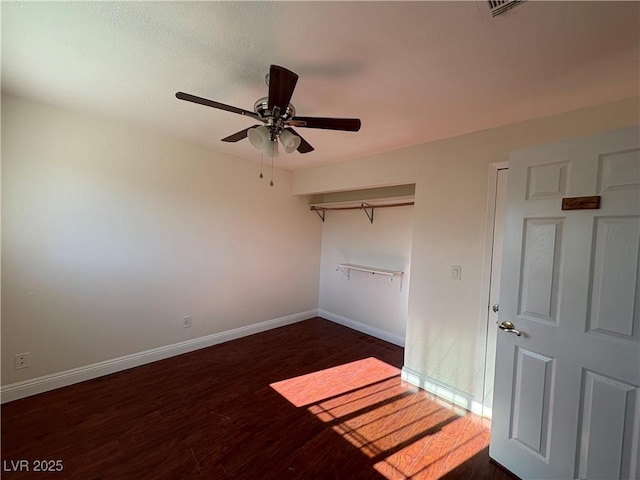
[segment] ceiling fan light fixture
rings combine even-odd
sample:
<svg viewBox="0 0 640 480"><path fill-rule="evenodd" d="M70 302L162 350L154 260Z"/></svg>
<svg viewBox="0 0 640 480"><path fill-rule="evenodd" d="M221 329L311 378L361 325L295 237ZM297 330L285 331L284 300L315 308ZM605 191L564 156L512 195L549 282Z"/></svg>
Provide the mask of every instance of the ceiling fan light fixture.
<svg viewBox="0 0 640 480"><path fill-rule="evenodd" d="M250 129L247 134L249 141L253 147L259 150L263 150L270 139L269 129L265 126L261 126L259 127Z"/></svg>
<svg viewBox="0 0 640 480"><path fill-rule="evenodd" d="M273 158L279 156L277 140L273 140L267 139L262 148L262 151L265 156Z"/></svg>
<svg viewBox="0 0 640 480"><path fill-rule="evenodd" d="M279 137L282 144L286 153L291 153L295 151L300 146L301 140L298 136L285 129L281 132Z"/></svg>

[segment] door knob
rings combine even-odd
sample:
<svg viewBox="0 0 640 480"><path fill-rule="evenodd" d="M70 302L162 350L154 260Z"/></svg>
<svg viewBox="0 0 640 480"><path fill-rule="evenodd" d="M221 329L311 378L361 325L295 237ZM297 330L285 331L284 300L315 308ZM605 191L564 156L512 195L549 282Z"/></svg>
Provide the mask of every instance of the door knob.
<svg viewBox="0 0 640 480"><path fill-rule="evenodd" d="M494 304L492 307L492 309L494 313L498 313L499 311L499 304Z"/></svg>
<svg viewBox="0 0 640 480"><path fill-rule="evenodd" d="M499 328L507 333L513 333L517 335L517 336L521 336L521 332L515 329L515 327L513 323L508 321L503 321L499 326Z"/></svg>

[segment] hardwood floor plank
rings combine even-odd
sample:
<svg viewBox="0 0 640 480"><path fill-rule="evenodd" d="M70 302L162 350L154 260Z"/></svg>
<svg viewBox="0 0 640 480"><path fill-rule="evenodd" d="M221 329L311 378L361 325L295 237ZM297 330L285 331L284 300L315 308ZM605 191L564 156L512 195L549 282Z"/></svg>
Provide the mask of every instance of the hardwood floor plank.
<svg viewBox="0 0 640 480"><path fill-rule="evenodd" d="M2 405L2 461L11 468L12 461L27 460L32 467L35 459L62 460L64 472L38 474L5 470L1 478L12 479L128 480L143 479L323 480L479 479L511 480L515 478L489 461L487 451L489 429L486 422L400 380L404 349L320 318L316 318Z"/></svg>

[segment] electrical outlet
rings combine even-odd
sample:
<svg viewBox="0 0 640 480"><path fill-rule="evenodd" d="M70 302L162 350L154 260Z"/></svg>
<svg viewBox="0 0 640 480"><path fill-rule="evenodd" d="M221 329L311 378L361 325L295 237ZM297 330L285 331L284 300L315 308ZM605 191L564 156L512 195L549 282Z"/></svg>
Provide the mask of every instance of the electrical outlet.
<svg viewBox="0 0 640 480"><path fill-rule="evenodd" d="M183 328L187 328L191 327L191 316L184 316L183 319Z"/></svg>
<svg viewBox="0 0 640 480"><path fill-rule="evenodd" d="M29 351L24 353L16 354L15 357L15 370L19 369L28 368L30 365L30 355Z"/></svg>

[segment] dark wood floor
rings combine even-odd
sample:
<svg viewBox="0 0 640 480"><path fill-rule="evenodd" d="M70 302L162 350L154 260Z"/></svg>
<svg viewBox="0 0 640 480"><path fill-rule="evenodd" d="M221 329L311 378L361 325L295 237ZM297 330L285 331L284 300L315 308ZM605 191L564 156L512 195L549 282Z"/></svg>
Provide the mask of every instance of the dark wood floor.
<svg viewBox="0 0 640 480"><path fill-rule="evenodd" d="M317 318L3 405L2 410L2 479L154 479L245 479L249 480L288 479L320 480L339 479L482 479L511 480L515 479L488 460L488 427L486 422L400 380L403 349L322 319ZM34 473L35 460L60 460L65 469L60 473ZM19 460L28 460L30 472L15 472Z"/></svg>

